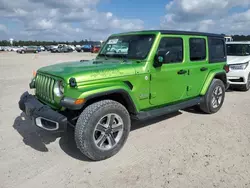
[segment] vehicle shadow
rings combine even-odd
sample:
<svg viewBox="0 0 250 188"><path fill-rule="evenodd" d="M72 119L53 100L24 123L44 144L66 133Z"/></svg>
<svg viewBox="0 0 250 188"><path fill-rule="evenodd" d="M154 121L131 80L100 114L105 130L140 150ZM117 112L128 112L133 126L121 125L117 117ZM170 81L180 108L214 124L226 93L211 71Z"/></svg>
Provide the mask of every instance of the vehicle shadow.
<svg viewBox="0 0 250 188"><path fill-rule="evenodd" d="M46 145L47 145L55 141L59 138L59 145L60 147L66 154L75 159L83 161L88 161L90 162L91 160L84 156L77 147L74 138L74 129L70 127L68 129L66 133L60 134L52 134L45 131L33 125L31 120L23 113L21 113L15 120L13 126L14 129L22 136L24 144L28 145L29 146L35 150L42 152L47 152L49 151ZM158 122L175 117L181 114L183 114L179 111L173 113L141 121L137 120L132 120L132 122L131 131L132 131L149 126Z"/></svg>
<svg viewBox="0 0 250 188"><path fill-rule="evenodd" d="M24 144L28 146L29 146L35 150L42 152L47 152L49 151L46 145L47 145L55 141L59 138L59 145L62 150L67 154L72 157L79 160L86 161L90 161L88 158L81 154L81 153L76 146L74 139L74 132L73 128L68 128L66 133L48 133L48 132L41 129L34 125L33 124L31 120L23 113L21 113L15 120L13 126L14 129L22 136Z"/></svg>
<svg viewBox="0 0 250 188"><path fill-rule="evenodd" d="M242 90L238 87L236 86L235 86L230 86L226 92L247 92Z"/></svg>
<svg viewBox="0 0 250 188"><path fill-rule="evenodd" d="M231 92L235 92L236 89L237 91L237 88L234 88L231 86L225 91L229 93Z"/></svg>
<svg viewBox="0 0 250 188"><path fill-rule="evenodd" d="M194 107L190 107L182 110L183 111L190 113L204 115L208 115L206 113L200 110L198 106L192 106Z"/></svg>
<svg viewBox="0 0 250 188"><path fill-rule="evenodd" d="M82 154L78 148L77 149L76 143L74 137L74 129L70 127L67 130L66 134L65 134L60 138L59 143L60 148L68 155L73 158L81 161L85 161L92 162L92 160L91 160Z"/></svg>
<svg viewBox="0 0 250 188"><path fill-rule="evenodd" d="M38 151L43 152L47 152L48 150L49 149L45 146L48 144L55 141L57 139L58 135L53 135L47 134L44 131L33 125L32 126L32 121L23 113L21 113L15 120L13 126L14 129L22 136L24 144L25 144Z"/></svg>

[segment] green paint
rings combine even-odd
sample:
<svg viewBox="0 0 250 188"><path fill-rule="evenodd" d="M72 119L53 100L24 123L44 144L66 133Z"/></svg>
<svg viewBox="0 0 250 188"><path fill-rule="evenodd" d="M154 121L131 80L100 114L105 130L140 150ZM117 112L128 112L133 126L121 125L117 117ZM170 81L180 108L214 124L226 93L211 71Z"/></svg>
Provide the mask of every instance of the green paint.
<svg viewBox="0 0 250 188"><path fill-rule="evenodd" d="M208 54L209 50L207 37L183 35L164 35L159 32L131 32L111 35L114 36L133 35L150 34L154 34L155 36L152 46L146 58L142 59L138 62L138 59L129 59L125 62L122 57L120 58L99 56L99 53L97 59L81 62L66 62L40 68L37 72L49 78L50 77L56 80L62 80L65 85L65 89L64 96L74 98L85 98L94 94L111 90L122 89L128 92L138 111L174 103L185 100L201 95L205 95L210 84L215 75L220 72L224 72L223 67L227 62L209 63ZM165 37L179 37L183 39L183 61L179 63L169 64L164 64L156 69L153 65L155 59L155 55L161 39ZM189 49L189 37L195 37L204 38L206 42L206 51L207 57L204 61L190 62ZM47 79L36 77L36 83L40 85L36 92L39 99L50 106L55 109L62 109L59 104L62 97L55 97L54 101L44 98L42 88L50 92L51 97L53 90L51 81ZM77 87L72 89L69 85L69 79L72 77L76 78ZM178 75L177 73L180 69L188 70L188 74ZM124 81L130 82L133 86L132 91ZM199 70L204 66L209 69L203 72ZM158 57L158 61L163 62L163 57ZM146 77L151 78L152 79L146 79ZM100 63L95 63L96 60ZM105 44L101 47L104 48Z"/></svg>

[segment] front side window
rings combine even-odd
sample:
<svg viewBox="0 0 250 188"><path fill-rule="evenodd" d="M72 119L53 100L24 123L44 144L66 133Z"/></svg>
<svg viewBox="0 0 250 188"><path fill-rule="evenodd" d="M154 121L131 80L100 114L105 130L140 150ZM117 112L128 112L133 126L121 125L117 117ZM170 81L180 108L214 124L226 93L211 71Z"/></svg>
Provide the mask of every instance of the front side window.
<svg viewBox="0 0 250 188"><path fill-rule="evenodd" d="M190 38L189 42L190 48L190 60L193 61L201 61L206 59L206 43L205 39L201 38Z"/></svg>
<svg viewBox="0 0 250 188"><path fill-rule="evenodd" d="M161 39L157 52L159 55L159 53L164 54L163 59L163 64L176 63L181 63L183 60L183 39L181 38L174 38L166 37Z"/></svg>
<svg viewBox="0 0 250 188"><path fill-rule="evenodd" d="M102 48L98 56L115 57L113 58L119 57L117 58L121 57L131 59L137 59L141 60L146 58L151 48L155 38L155 35L149 34L139 34L137 35L132 35L114 36L109 38Z"/></svg>
<svg viewBox="0 0 250 188"><path fill-rule="evenodd" d="M227 44L227 55L232 56L246 56L250 55L250 44Z"/></svg>

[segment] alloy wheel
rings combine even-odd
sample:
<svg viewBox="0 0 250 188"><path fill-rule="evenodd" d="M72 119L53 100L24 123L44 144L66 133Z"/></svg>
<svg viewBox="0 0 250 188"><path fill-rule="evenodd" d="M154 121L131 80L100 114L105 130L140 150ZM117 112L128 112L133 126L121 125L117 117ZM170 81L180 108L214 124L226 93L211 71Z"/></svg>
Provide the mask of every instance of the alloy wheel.
<svg viewBox="0 0 250 188"><path fill-rule="evenodd" d="M93 135L94 140L96 147L97 147L102 150L107 150L111 149L115 147L122 137L124 124L122 118L117 114L111 113L102 117L98 122L95 127Z"/></svg>
<svg viewBox="0 0 250 188"><path fill-rule="evenodd" d="M214 90L213 89L212 98L212 107L214 108L218 108L220 105L222 101L223 90L221 86L216 86Z"/></svg>

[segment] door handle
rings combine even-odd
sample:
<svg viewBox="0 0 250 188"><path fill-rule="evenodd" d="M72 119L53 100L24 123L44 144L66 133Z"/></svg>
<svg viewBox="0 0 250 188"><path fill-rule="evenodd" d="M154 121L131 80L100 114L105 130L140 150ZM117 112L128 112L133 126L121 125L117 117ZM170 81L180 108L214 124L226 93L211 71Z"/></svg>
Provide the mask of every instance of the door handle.
<svg viewBox="0 0 250 188"><path fill-rule="evenodd" d="M199 70L201 71L205 71L209 69L205 67L204 67L203 67Z"/></svg>
<svg viewBox="0 0 250 188"><path fill-rule="evenodd" d="M185 70L181 70L176 73L180 74L184 74L188 72Z"/></svg>

